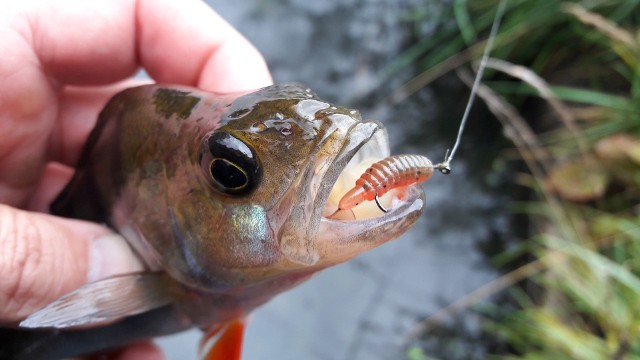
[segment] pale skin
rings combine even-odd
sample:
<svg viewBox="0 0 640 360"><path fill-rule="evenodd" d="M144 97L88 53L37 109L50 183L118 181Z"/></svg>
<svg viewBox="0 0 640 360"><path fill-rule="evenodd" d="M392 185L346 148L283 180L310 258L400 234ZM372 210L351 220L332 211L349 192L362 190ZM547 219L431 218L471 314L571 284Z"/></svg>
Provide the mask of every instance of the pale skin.
<svg viewBox="0 0 640 360"><path fill-rule="evenodd" d="M53 0L30 1L22 0L0 2L0 280L0 325L15 324L34 311L87 282L138 269L140 265L118 237L109 236L109 230L99 225L75 220L68 220L45 214L49 204L70 178L88 133L94 125L100 109L115 92L135 84L131 77L142 67L156 82L187 85L214 91L234 91L258 88L271 84L271 78L262 56L250 43L204 3L197 0L184 1L166 0ZM162 359L162 354L151 342L133 345L110 356L114 359Z"/></svg>

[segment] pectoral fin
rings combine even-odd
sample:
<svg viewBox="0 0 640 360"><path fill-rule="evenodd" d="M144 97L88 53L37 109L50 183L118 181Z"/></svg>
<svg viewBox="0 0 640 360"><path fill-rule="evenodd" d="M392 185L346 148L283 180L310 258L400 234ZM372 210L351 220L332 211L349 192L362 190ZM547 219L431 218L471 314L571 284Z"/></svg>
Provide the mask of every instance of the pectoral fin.
<svg viewBox="0 0 640 360"><path fill-rule="evenodd" d="M168 304L172 300L169 289L169 282L163 272L147 272L116 276L95 282L87 284L67 294L33 314L19 324L23 328L41 328L45 327L64 328L73 328L106 324L134 314L139 314Z"/></svg>
<svg viewBox="0 0 640 360"><path fill-rule="evenodd" d="M241 355L242 345L246 318L242 317L215 326L208 330L200 343L200 355L202 360L241 360Z"/></svg>

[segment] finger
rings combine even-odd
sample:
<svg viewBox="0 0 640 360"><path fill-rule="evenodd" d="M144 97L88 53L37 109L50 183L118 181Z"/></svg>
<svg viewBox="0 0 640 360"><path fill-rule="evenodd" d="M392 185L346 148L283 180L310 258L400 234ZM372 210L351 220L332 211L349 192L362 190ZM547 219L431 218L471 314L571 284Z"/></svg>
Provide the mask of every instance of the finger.
<svg viewBox="0 0 640 360"><path fill-rule="evenodd" d="M58 114L58 92L61 84L48 71L43 60L39 59L34 49L47 48L53 44L47 42L41 43L42 38L41 34L50 30L41 28L40 18L56 19L56 8L44 2L24 1L19 6L9 2L0 2L0 52L7 55L2 57L0 64L0 77L3 89L0 94L0 202L23 207L38 182L48 154L50 134L55 127L55 120ZM73 22L59 26L66 31L72 28L79 34L85 33L75 28ZM55 47L48 50L39 50L43 54L56 53ZM57 29L46 36L54 36L61 29ZM48 55L54 58L61 55ZM109 68L103 65L102 70Z"/></svg>
<svg viewBox="0 0 640 360"><path fill-rule="evenodd" d="M48 79L42 72L36 59L24 43L24 39L4 26L2 7L5 3L0 3L0 53L5 54L0 61L0 76L2 87L0 94L0 202L23 206L24 201L29 195L39 178L48 145L48 136L54 124L53 120L57 113L57 96Z"/></svg>
<svg viewBox="0 0 640 360"><path fill-rule="evenodd" d="M61 296L85 283L118 274L142 270L140 263L121 237L112 234L105 228L96 224L75 220L63 219L47 215L18 210L5 205L0 205L0 280L0 322L7 323L17 322Z"/></svg>
<svg viewBox="0 0 640 360"><path fill-rule="evenodd" d="M150 82L147 80L127 80L110 85L90 87L67 86L58 97L58 125L51 129L50 141L42 141L41 136L37 136L38 141L33 141L34 134L45 132L50 126L41 121L26 121L22 119L10 126L11 121L0 121L0 155L0 166L12 171L0 171L0 202L34 210L32 206L23 202L28 198L30 203L41 203L40 198L34 200L34 194L39 194L43 188L47 191L46 198L52 201L50 188L45 188L43 182L60 179L59 177L49 178L47 161L54 161L68 166L75 167L89 133L95 125L100 111L112 96L121 90ZM3 124L7 125L7 131L2 133ZM54 194L61 188L56 185Z"/></svg>
<svg viewBox="0 0 640 360"><path fill-rule="evenodd" d="M72 177L74 172L73 168L56 162L50 162L45 167L40 182L31 195L24 209L46 213L50 212L50 206L55 198L59 195L66 184L68 184Z"/></svg>
<svg viewBox="0 0 640 360"><path fill-rule="evenodd" d="M159 82L187 84L207 90L220 91L232 91L254 89L269 85L272 81L263 57L259 53L246 39L202 1L141 0L138 13L140 28L139 38L140 62L154 79Z"/></svg>
<svg viewBox="0 0 640 360"><path fill-rule="evenodd" d="M134 0L87 1L78 0L59 0L55 1L41 1L23 2L21 16L14 20L13 25L21 34L35 54L42 69L54 79L63 84L89 84L96 85L105 84L123 79L133 74L137 68L135 32L136 28L135 16L136 10Z"/></svg>
<svg viewBox="0 0 640 360"><path fill-rule="evenodd" d="M139 64L144 66L150 75L159 82L176 83L195 86L199 85L206 89L228 91L261 87L269 84L271 79L263 59L252 45L202 1L194 0L177 1L171 0L124 0L102 1L60 0L47 3L38 2L28 9L23 33L34 49L40 62L51 75L61 83L82 85L91 84L103 84L123 79L133 73ZM82 24L81 30L76 24Z"/></svg>

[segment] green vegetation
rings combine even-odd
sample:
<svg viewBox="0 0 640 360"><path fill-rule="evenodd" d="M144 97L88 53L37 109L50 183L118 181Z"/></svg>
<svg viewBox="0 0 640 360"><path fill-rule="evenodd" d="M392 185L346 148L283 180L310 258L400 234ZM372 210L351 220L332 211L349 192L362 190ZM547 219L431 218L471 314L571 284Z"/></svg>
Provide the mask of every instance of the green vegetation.
<svg viewBox="0 0 640 360"><path fill-rule="evenodd" d="M530 172L517 178L520 184L530 187L535 199L522 206L530 217L530 239L511 255L502 253L501 258L522 258L521 252L527 250L526 264L509 272L483 298L505 289L515 307L499 311L485 306L484 314L496 320L485 322L485 331L498 336L510 346L495 358L555 359L640 359L640 1L624 0L596 1L544 1L510 0L492 57L505 61L491 61L490 79L479 95L503 124ZM443 26L436 36L418 42L382 73L383 78L412 62L421 73L404 86L402 93L411 94L442 74L480 56L485 42L476 40L488 33L498 1L457 0L451 10L456 26ZM406 355L412 359L426 359L425 354L413 346Z"/></svg>

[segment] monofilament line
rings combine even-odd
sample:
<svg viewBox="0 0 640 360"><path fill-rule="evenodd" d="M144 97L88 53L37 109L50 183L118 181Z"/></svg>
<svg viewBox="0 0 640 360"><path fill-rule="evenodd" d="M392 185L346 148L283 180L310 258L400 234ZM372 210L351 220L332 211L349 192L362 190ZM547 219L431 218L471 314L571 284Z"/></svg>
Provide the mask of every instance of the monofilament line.
<svg viewBox="0 0 640 360"><path fill-rule="evenodd" d="M481 60L476 77L472 86L470 97L468 102L460 124L458 133L453 147L451 151L446 153L444 162L440 164L439 170L444 173L450 173L450 162L452 161L461 141L462 134L466 125L467 120L475 98L476 93L489 57L500 23L506 7L506 0L500 0L488 39Z"/></svg>

